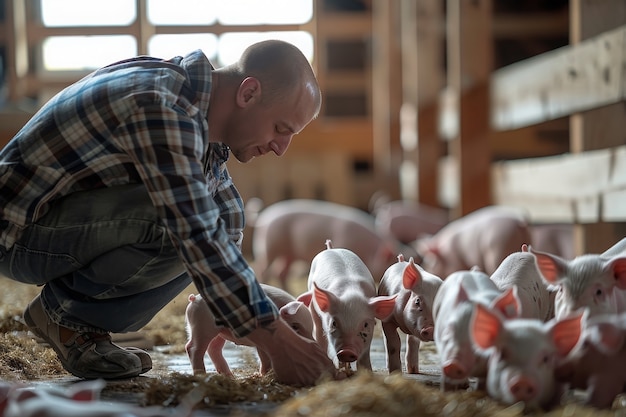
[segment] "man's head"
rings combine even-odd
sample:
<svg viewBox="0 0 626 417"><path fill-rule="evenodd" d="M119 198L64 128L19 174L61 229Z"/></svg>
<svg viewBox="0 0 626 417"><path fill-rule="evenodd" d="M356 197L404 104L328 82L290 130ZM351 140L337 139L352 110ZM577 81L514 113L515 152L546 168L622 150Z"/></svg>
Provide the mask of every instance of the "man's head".
<svg viewBox="0 0 626 417"><path fill-rule="evenodd" d="M321 94L316 78L308 61L299 49L284 41L270 40L254 44L247 48L236 63L215 71L216 78L209 114L209 128L212 141L219 141L229 146L234 156L241 162L246 162L257 156L272 152L280 156L285 152L294 135L302 131L319 113L321 105Z"/></svg>

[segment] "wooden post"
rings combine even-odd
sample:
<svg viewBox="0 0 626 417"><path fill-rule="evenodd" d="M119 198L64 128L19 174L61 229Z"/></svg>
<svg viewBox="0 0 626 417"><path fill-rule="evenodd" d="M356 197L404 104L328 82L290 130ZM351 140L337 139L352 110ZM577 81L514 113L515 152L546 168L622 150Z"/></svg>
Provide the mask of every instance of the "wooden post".
<svg viewBox="0 0 626 417"><path fill-rule="evenodd" d="M444 85L443 44L444 27L443 4L440 0L402 0L400 10L402 58L402 107L400 113L400 141L403 153L400 175L401 194L403 198L438 207L437 187L438 161L441 156L442 143L438 135L437 124L438 113L437 108L439 94Z"/></svg>
<svg viewBox="0 0 626 417"><path fill-rule="evenodd" d="M448 66L448 86L457 97L458 130L457 137L452 139L449 144L449 154L457 165L459 192L459 199L456 207L451 207L451 218L460 217L491 203L490 176L491 153L489 142L489 80L493 67L493 48L491 31L492 5L491 0L447 0Z"/></svg>
<svg viewBox="0 0 626 417"><path fill-rule="evenodd" d="M576 153L592 150L619 146L625 144L623 122L626 118L626 108L623 101L618 103L575 114L570 117L570 144L571 152ZM571 0L570 5L570 43L575 44L610 30L626 24L626 3L622 0L605 0L601 1L587 0ZM616 242L626 236L626 223L614 223L606 222L601 218L598 223L584 224L577 224L575 228L575 253L579 254L590 253L601 253ZM612 53L623 53L623 51L616 51ZM595 64L591 61L589 65Z"/></svg>
<svg viewBox="0 0 626 417"><path fill-rule="evenodd" d="M400 54L399 30L397 22L399 16L397 3L393 1L373 1L372 6L372 106L372 115L373 143L374 153L373 157L375 174L384 184L396 180L399 148L399 114L401 102L400 85L401 81Z"/></svg>

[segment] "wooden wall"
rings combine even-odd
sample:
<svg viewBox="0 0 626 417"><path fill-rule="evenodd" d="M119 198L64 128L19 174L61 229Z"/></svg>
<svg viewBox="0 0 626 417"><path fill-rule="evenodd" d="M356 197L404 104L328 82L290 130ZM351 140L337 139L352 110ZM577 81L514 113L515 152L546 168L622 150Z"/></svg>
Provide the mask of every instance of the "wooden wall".
<svg viewBox="0 0 626 417"><path fill-rule="evenodd" d="M549 2L506 0L383 0L343 1L315 0L315 19L302 26L316 37L314 67L325 95L322 115L297 136L284 158L264 157L247 164L229 161L230 170L245 198L260 197L266 204L293 197L326 199L366 209L371 195L382 190L391 196L447 208L455 218L489 204L507 204L527 208L534 223L566 223L575 224L577 252L599 252L626 235L625 135L626 105L626 3L622 0L557 0ZM9 102L0 111L0 142L7 142L32 114L33 108L23 109L21 98L44 97L75 80L71 78L48 81L38 78L31 57L35 48L46 32L31 15L33 0L5 0L5 20L0 22L0 44L6 51ZM127 28L129 33L165 30L145 27L146 21L137 21ZM145 0L137 0L139 7L145 7Z"/></svg>
<svg viewBox="0 0 626 417"><path fill-rule="evenodd" d="M429 139L437 135L449 145L443 155L430 144L405 152L406 159L414 164L421 180L414 186L425 189L413 194L428 196L432 201L432 189L437 190L438 203L447 207L457 217L488 204L505 204L526 208L534 223L570 223L576 226L576 253L601 252L626 235L626 181L625 170L626 135L624 128L626 117L626 3L620 0L578 0L569 2L568 17L569 45L498 68L494 68L493 40L499 32L493 1L449 0L445 15L447 67L447 83L436 103L426 104L426 108L435 107L439 112L432 121L434 111L420 109L413 130L416 137ZM546 131L567 132L568 143L541 141ZM411 60L420 59L420 50L409 42L403 50L403 58ZM422 158L415 155L422 152L429 153L427 159L440 161L436 173L431 164L421 165ZM435 0L418 0L416 8L429 10L438 5ZM535 27L529 19L526 30L544 31L543 23ZM422 80L436 79L417 73L417 90ZM405 103L415 106L415 97L405 96ZM420 126L423 118L430 130L424 132ZM441 37L440 33L434 30L424 36Z"/></svg>

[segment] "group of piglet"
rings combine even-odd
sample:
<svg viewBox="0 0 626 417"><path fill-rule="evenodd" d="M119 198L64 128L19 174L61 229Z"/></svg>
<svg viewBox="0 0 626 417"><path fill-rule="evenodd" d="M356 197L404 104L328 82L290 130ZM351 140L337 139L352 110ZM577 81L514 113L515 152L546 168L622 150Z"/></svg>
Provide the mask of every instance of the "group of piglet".
<svg viewBox="0 0 626 417"><path fill-rule="evenodd" d="M311 261L306 292L295 297L284 290L262 283L263 288L280 310L282 317L302 336L314 340L327 351L337 367L347 369L355 361L357 369L371 370L370 349L376 318L382 323L389 372L402 372L400 331L406 335L405 368L407 373L419 373L419 343L434 341L440 360L442 390L465 388L470 382L504 404L524 403L526 407L548 409L558 404L567 388L586 391L587 404L601 408L610 408L616 396L626 389L626 237L603 253L569 257L535 249L526 219L519 212L492 205L444 225L434 234L417 238L408 254L399 252L380 276L370 272L380 268L380 259L374 259L381 249L375 245L371 250L372 258L364 258L344 239L341 246L333 239L326 239L326 248L318 252ZM232 374L221 352L225 339L250 346L246 340L237 339L227 330L217 326L206 304L196 295L191 295L186 317L189 339L186 348L195 374L205 372L204 352L208 351L218 373ZM261 223L263 232L258 242L275 232L285 233L290 228L291 257L301 243L296 236L304 236L306 226L316 237L334 225L345 232L357 230L343 217L338 221L326 213L312 222L294 219ZM271 369L271 362L259 351L262 374ZM303 214L307 201L298 201L298 214ZM359 234L361 243L372 240L365 234Z"/></svg>
<svg viewBox="0 0 626 417"><path fill-rule="evenodd" d="M626 237L601 254L586 254L570 260L523 245L520 250L509 254L490 276L479 268L454 271L442 280L414 263L412 259L407 262L400 255L397 265L390 267L379 285L378 294L397 294L397 306L392 316L383 320L383 329L387 348L389 371L400 370L398 328L407 334L406 368L409 373L418 373L418 341L434 340L440 360L442 390L466 386L472 379L477 389L486 389L490 396L508 405L522 401L528 409L548 409L560 403L562 396L568 388L585 390L587 404L600 408L610 408L616 396L626 389Z"/></svg>

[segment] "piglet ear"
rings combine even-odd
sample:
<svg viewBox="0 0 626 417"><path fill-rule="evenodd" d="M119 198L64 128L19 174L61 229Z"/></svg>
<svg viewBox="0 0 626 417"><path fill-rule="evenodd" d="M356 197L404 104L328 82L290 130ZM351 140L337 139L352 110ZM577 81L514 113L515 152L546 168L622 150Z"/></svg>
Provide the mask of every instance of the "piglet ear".
<svg viewBox="0 0 626 417"><path fill-rule="evenodd" d="M580 338L582 330L582 324L584 313L581 313L574 316L571 316L556 322L551 329L551 336L558 353L562 357L566 357L578 342Z"/></svg>
<svg viewBox="0 0 626 417"><path fill-rule="evenodd" d="M287 318L295 316L300 308L305 308L305 304L299 301L291 301L286 304L279 309L280 315L283 319L287 319Z"/></svg>
<svg viewBox="0 0 626 417"><path fill-rule="evenodd" d="M626 258L622 257L620 258L616 258L610 261L610 266L612 270L615 281L617 287L621 289L626 289Z"/></svg>
<svg viewBox="0 0 626 417"><path fill-rule="evenodd" d="M384 320L392 314L395 307L395 301L397 294L389 296L379 296L371 298L369 302L370 305L374 306L375 313L375 317L380 320Z"/></svg>
<svg viewBox="0 0 626 417"><path fill-rule="evenodd" d="M624 343L624 333L614 322L598 322L590 326L590 334L589 338L594 345L603 353L607 355L613 355L620 349L621 349Z"/></svg>
<svg viewBox="0 0 626 417"><path fill-rule="evenodd" d="M557 256L547 253L534 251L531 246L528 251L533 254L535 258L537 268L546 282L550 284L557 284L564 272L567 266L565 261Z"/></svg>
<svg viewBox="0 0 626 417"><path fill-rule="evenodd" d="M482 350L486 350L496 345L503 326L500 318L486 307L480 304L476 304L471 320L470 329L471 336L475 345Z"/></svg>
<svg viewBox="0 0 626 417"><path fill-rule="evenodd" d="M309 306L313 296L313 293L310 291L308 291L302 294L297 297L297 301L301 302L308 307Z"/></svg>
<svg viewBox="0 0 626 417"><path fill-rule="evenodd" d="M455 305L458 305L464 302L469 301L469 297L466 290L462 283L458 286L458 290L457 295L455 302Z"/></svg>
<svg viewBox="0 0 626 417"><path fill-rule="evenodd" d="M508 288L491 303L490 308L501 313L504 317L509 318L514 318L521 317L521 303L518 296L518 290L516 285Z"/></svg>
<svg viewBox="0 0 626 417"><path fill-rule="evenodd" d="M330 292L320 288L314 282L314 291L313 289L314 298L320 310L324 312L329 312L333 304L336 305L338 304L338 300L336 300L336 296Z"/></svg>
<svg viewBox="0 0 626 417"><path fill-rule="evenodd" d="M403 274L403 287L409 290L413 289L417 285L421 285L422 279L421 273L414 260L412 256L404 269Z"/></svg>

